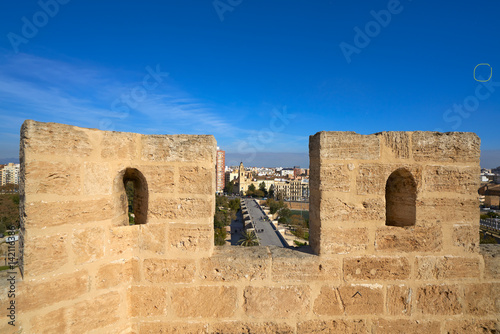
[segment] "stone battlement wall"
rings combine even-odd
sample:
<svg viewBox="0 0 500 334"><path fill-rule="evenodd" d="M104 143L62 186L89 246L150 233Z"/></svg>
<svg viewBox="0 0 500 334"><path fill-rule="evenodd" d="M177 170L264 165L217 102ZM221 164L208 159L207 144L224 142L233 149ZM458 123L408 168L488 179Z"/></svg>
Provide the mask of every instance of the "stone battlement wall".
<svg viewBox="0 0 500 334"><path fill-rule="evenodd" d="M498 248L479 249L478 228L479 139L471 133L390 132L364 136L353 133L321 132L310 138L311 195L310 208L312 254L271 247L213 247L213 228L216 142L212 136L150 136L127 133L106 132L64 125L25 121L21 137L23 279L18 299L23 333L402 333L481 333L499 331L500 295L500 269L498 265ZM124 181L134 181L136 200L136 220L145 224L128 226Z"/></svg>

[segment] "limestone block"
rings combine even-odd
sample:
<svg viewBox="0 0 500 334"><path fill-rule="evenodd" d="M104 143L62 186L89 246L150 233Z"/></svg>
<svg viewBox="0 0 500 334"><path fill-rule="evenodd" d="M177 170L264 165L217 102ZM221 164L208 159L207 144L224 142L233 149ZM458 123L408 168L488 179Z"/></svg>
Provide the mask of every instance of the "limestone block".
<svg viewBox="0 0 500 334"><path fill-rule="evenodd" d="M345 226L345 222L349 222L374 221L372 220L383 221L385 218L385 204L383 198L368 198L356 203L329 196L325 196L320 203L320 213L323 226L332 225L338 225Z"/></svg>
<svg viewBox="0 0 500 334"><path fill-rule="evenodd" d="M213 170L205 167L193 166L189 166L185 167L179 167L179 192L185 194L200 194L209 195L214 193L213 185L213 181L215 177Z"/></svg>
<svg viewBox="0 0 500 334"><path fill-rule="evenodd" d="M109 195L112 193L113 183L113 178L111 174L110 168L108 163L100 163L84 162L84 194L97 196L98 195Z"/></svg>
<svg viewBox="0 0 500 334"><path fill-rule="evenodd" d="M317 315L324 316L344 315L344 310L338 289L334 287L328 286L322 286L320 293L314 302L313 308L313 312Z"/></svg>
<svg viewBox="0 0 500 334"><path fill-rule="evenodd" d="M381 195L385 194L385 190L387 179L386 175L388 170L388 166L380 164L360 164L358 172L356 176L356 186L357 194L365 195L366 194L377 194Z"/></svg>
<svg viewBox="0 0 500 334"><path fill-rule="evenodd" d="M90 155L93 149L89 136L90 130L68 125L52 123L44 123L27 120L23 124L21 130L21 149L30 154L43 154L53 156L78 157L86 157Z"/></svg>
<svg viewBox="0 0 500 334"><path fill-rule="evenodd" d="M428 166L424 167L423 177L425 186L424 190L428 192L452 192L458 194L471 194L469 195L477 194L477 189L479 188L480 180L479 176L480 174L480 170L479 165L474 167L439 166Z"/></svg>
<svg viewBox="0 0 500 334"><path fill-rule="evenodd" d="M217 247L214 253L211 257L204 259L200 261L200 278L207 281L248 281L263 280L267 278L267 273L270 266L270 262L269 255L266 248L262 247Z"/></svg>
<svg viewBox="0 0 500 334"><path fill-rule="evenodd" d="M333 228L331 229L323 229L321 237L322 241L321 252L327 254L344 254L366 250L368 242L368 230L365 228Z"/></svg>
<svg viewBox="0 0 500 334"><path fill-rule="evenodd" d="M389 132L382 132L381 134L383 138L383 145L391 150L392 156L398 159L406 159L410 157L410 133L406 132L393 131Z"/></svg>
<svg viewBox="0 0 500 334"><path fill-rule="evenodd" d="M297 334L340 334L351 333L368 334L369 332L367 325L365 320L346 320L339 319L335 320L311 320L299 322L297 326Z"/></svg>
<svg viewBox="0 0 500 334"><path fill-rule="evenodd" d="M485 270L484 268L485 273L484 275L486 279L500 279L500 248L498 245L490 244L490 245L486 244L480 246L480 252L483 257L485 265Z"/></svg>
<svg viewBox="0 0 500 334"><path fill-rule="evenodd" d="M73 231L72 246L74 254L74 264L80 264L89 262L93 262L103 257L104 256L105 240L105 232L104 228L96 227Z"/></svg>
<svg viewBox="0 0 500 334"><path fill-rule="evenodd" d="M386 302L388 314L398 316L404 315L409 316L412 314L412 298L413 292L411 288L405 285L388 285L387 288L387 293Z"/></svg>
<svg viewBox="0 0 500 334"><path fill-rule="evenodd" d="M494 315L500 315L500 283L484 283L480 284L469 284L464 286L465 304L465 308L467 313L477 316Z"/></svg>
<svg viewBox="0 0 500 334"><path fill-rule="evenodd" d="M451 223L464 222L474 224L478 224L479 216L479 203L477 199L449 198L424 198L416 200L417 218L417 226L420 220L422 222L453 222Z"/></svg>
<svg viewBox="0 0 500 334"><path fill-rule="evenodd" d="M479 278L480 274L479 266L480 266L479 258L477 257L470 258L466 257L444 256L422 256L424 257L417 256L415 265L417 272L417 279L427 280L438 279L448 279Z"/></svg>
<svg viewBox="0 0 500 334"><path fill-rule="evenodd" d="M170 166L140 166L136 168L141 171L145 178L148 186L148 191L151 193L173 193L175 188L174 177L174 167Z"/></svg>
<svg viewBox="0 0 500 334"><path fill-rule="evenodd" d="M361 135L354 132L317 132L314 136L310 136L310 152L319 149L319 156L321 159L334 160L377 160L380 156L380 138L376 135Z"/></svg>
<svg viewBox="0 0 500 334"><path fill-rule="evenodd" d="M77 303L69 309L70 326L70 333L84 333L111 325L115 323L119 320L120 308L120 296L118 292L110 292L94 298Z"/></svg>
<svg viewBox="0 0 500 334"><path fill-rule="evenodd" d="M64 196L71 195L81 195L81 184L80 165L75 163L50 162L44 161L31 161L25 164L25 177L24 175L25 192L31 194L55 194Z"/></svg>
<svg viewBox="0 0 500 334"><path fill-rule="evenodd" d="M56 310L43 315L34 316L30 321L31 327L31 332L36 333L65 333L67 326L68 317L66 315L64 307ZM6 331L1 333L7 333Z"/></svg>
<svg viewBox="0 0 500 334"><path fill-rule="evenodd" d="M139 271L138 262L135 258L127 261L121 260L104 265L99 268L95 279L96 289L108 289L123 283L128 284L132 282L138 282L140 279L140 275Z"/></svg>
<svg viewBox="0 0 500 334"><path fill-rule="evenodd" d="M455 246L461 247L464 251L474 253L478 252L480 243L479 238L479 234L478 232L479 228L478 224L461 223L459 224L453 224L453 230L452 239Z"/></svg>
<svg viewBox="0 0 500 334"><path fill-rule="evenodd" d="M138 248L139 242L139 225L132 226L120 226L114 227L109 230L110 238L109 242L110 250L110 255L120 255L126 252L130 252Z"/></svg>
<svg viewBox="0 0 500 334"><path fill-rule="evenodd" d="M38 236L26 238L24 246L24 268L26 276L34 276L49 273L58 269L65 265L68 261L68 253L67 246L68 242L67 238L67 234L63 233L46 236Z"/></svg>
<svg viewBox="0 0 500 334"><path fill-rule="evenodd" d="M417 161L426 161L453 162L462 163L471 162L479 164L480 150L480 138L474 133L452 132L445 133L433 132L424 132L418 131L412 133L412 152L413 158Z"/></svg>
<svg viewBox="0 0 500 334"><path fill-rule="evenodd" d="M141 142L142 146L141 159L145 161L166 162L174 161L185 162L211 163L215 160L216 142L214 137L210 135L150 135L148 136L141 136Z"/></svg>
<svg viewBox="0 0 500 334"><path fill-rule="evenodd" d="M294 328L287 324L277 323L273 322L255 323L251 323L239 321L229 321L225 322L221 322L210 325L209 334L231 334L235 333L254 334L294 334L295 332Z"/></svg>
<svg viewBox="0 0 500 334"><path fill-rule="evenodd" d="M423 314L432 315L451 315L460 314L464 311L462 305L460 302L463 298L458 285L425 285L417 289L417 310Z"/></svg>
<svg viewBox="0 0 500 334"><path fill-rule="evenodd" d="M149 214L150 218L176 220L185 220L206 218L213 216L213 210L212 206L213 202L212 198L201 199L199 198L166 198L160 197L149 200Z"/></svg>
<svg viewBox="0 0 500 334"><path fill-rule="evenodd" d="M290 281L300 281L304 282L313 281L332 281L341 279L342 267L341 261L337 259L323 259L318 256L295 252L288 249L277 248L272 251L273 255L272 270L272 279L277 282Z"/></svg>
<svg viewBox="0 0 500 334"><path fill-rule="evenodd" d="M161 259L151 258L143 260L143 269L145 280L152 283L165 283L169 282L180 283L188 283L193 281L196 268L194 260L186 259Z"/></svg>
<svg viewBox="0 0 500 334"><path fill-rule="evenodd" d="M49 202L34 202L26 203L24 209L26 214L25 223L25 228L40 228L57 226L65 224L82 224L90 222L101 221L113 218L114 210L111 201L106 199L97 199L99 200L75 201L71 202L67 201Z"/></svg>
<svg viewBox="0 0 500 334"><path fill-rule="evenodd" d="M205 323L196 323L174 322L157 322L159 321L149 322L142 321L138 324L140 329L138 332L142 334L156 334L160 333L165 334L208 334L208 325Z"/></svg>
<svg viewBox="0 0 500 334"><path fill-rule="evenodd" d="M213 226L197 224L176 224L170 226L168 236L168 242L171 248L182 251L199 252L205 252L210 251L213 247Z"/></svg>
<svg viewBox="0 0 500 334"><path fill-rule="evenodd" d="M495 320L481 319L477 319L473 320L452 320L446 321L445 328L445 334L461 334L465 333L470 334L475 334L496 333L500 332L500 319Z"/></svg>
<svg viewBox="0 0 500 334"><path fill-rule="evenodd" d="M304 314L308 311L311 301L311 292L309 286L288 286L285 285L276 287L259 287L249 286L244 289L244 312L250 317L258 318L261 317L277 319L288 318L293 318Z"/></svg>
<svg viewBox="0 0 500 334"><path fill-rule="evenodd" d="M140 225L138 226L139 230L139 247L141 250L145 250L157 253L158 254L164 254L166 251L166 224L161 223L159 224L147 223L149 224Z"/></svg>
<svg viewBox="0 0 500 334"><path fill-rule="evenodd" d="M114 160L131 160L135 158L135 143L134 138L136 135L132 133L114 132L104 132L100 145L101 147L101 157L105 159Z"/></svg>
<svg viewBox="0 0 500 334"><path fill-rule="evenodd" d="M197 287L190 287L174 288L172 292L172 302L171 306L175 314L180 317L187 318L205 317L218 318L225 318L232 317L236 310L237 306L237 288L232 286L199 286Z"/></svg>
<svg viewBox="0 0 500 334"><path fill-rule="evenodd" d="M320 173L317 175L320 177L319 188L322 191L327 191L350 192L350 174L346 164L325 164L321 166Z"/></svg>
<svg viewBox="0 0 500 334"><path fill-rule="evenodd" d="M351 280L405 280L409 278L411 268L408 259L405 257L382 257L365 256L359 257L344 258L344 279L348 281Z"/></svg>
<svg viewBox="0 0 500 334"><path fill-rule="evenodd" d="M167 314L167 296L165 288L152 286L133 286L128 289L129 309L129 315L132 317L147 317L165 315Z"/></svg>
<svg viewBox="0 0 500 334"><path fill-rule="evenodd" d="M47 306L65 300L70 300L79 297L88 291L89 281L88 273L85 271L76 271L69 274L63 274L52 276L50 280L30 281L24 281L22 292L18 299L19 307L25 312Z"/></svg>
<svg viewBox="0 0 500 334"><path fill-rule="evenodd" d="M341 300L343 304L346 315L359 315L378 314L382 314L384 309L384 302L382 286L377 284L367 284L363 285L348 285L339 287L339 292Z"/></svg>
<svg viewBox="0 0 500 334"><path fill-rule="evenodd" d="M395 227L387 226L376 229L375 249L378 251L401 252L435 252L441 250L442 246L442 232L440 226L418 227Z"/></svg>
<svg viewBox="0 0 500 334"><path fill-rule="evenodd" d="M380 319L373 322L373 334L378 334L382 333L387 334L398 334L402 333L409 334L434 333L440 333L441 325L439 321L405 320L401 320L399 319L393 320Z"/></svg>

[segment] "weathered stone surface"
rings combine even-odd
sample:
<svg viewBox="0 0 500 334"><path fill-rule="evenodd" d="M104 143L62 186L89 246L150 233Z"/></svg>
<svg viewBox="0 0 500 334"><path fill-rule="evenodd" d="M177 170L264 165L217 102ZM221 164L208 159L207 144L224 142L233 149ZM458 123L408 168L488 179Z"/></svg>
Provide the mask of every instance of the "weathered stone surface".
<svg viewBox="0 0 500 334"><path fill-rule="evenodd" d="M186 167L179 167L179 192L185 194L203 194L208 195L214 193L213 185L212 181L216 178L213 169L209 169L204 167L194 166L190 166Z"/></svg>
<svg viewBox="0 0 500 334"><path fill-rule="evenodd" d="M47 306L65 300L70 300L80 296L88 291L89 279L87 271L77 271L69 274L63 274L52 277L50 280L42 280L23 284L23 289L16 303L18 302L21 309L25 312Z"/></svg>
<svg viewBox="0 0 500 334"><path fill-rule="evenodd" d="M463 298L457 285L426 285L417 289L417 310L423 314L432 315L449 315L460 314L464 311L460 300Z"/></svg>
<svg viewBox="0 0 500 334"><path fill-rule="evenodd" d="M138 262L135 258L127 261L121 260L101 266L98 270L95 281L96 287L98 289L108 289L112 287L116 286L120 284L129 284L132 282L138 282L140 279L140 275L138 266Z"/></svg>
<svg viewBox="0 0 500 334"><path fill-rule="evenodd" d="M326 229L322 231L322 252L328 254L344 254L364 250L367 248L368 240L368 232L366 228L337 228L335 229Z"/></svg>
<svg viewBox="0 0 500 334"><path fill-rule="evenodd" d="M88 157L93 150L88 133L92 130L80 128L68 125L53 123L43 123L30 120L26 120L21 129L21 146L24 151L30 154L42 154L54 156Z"/></svg>
<svg viewBox="0 0 500 334"><path fill-rule="evenodd" d="M398 316L404 315L409 316L412 314L412 298L413 292L411 288L405 285L388 285L387 288L387 295L386 300L387 310L388 314Z"/></svg>
<svg viewBox="0 0 500 334"><path fill-rule="evenodd" d="M295 333L294 328L287 324L276 323L272 322L256 323L252 323L237 321L230 321L226 322L221 322L210 325L209 334L231 334L235 333L242 334L291 334Z"/></svg>
<svg viewBox="0 0 500 334"><path fill-rule="evenodd" d="M67 326L68 317L66 315L64 307L54 311L41 315L33 317L31 321L31 333L65 333ZM7 331L3 332L1 333L8 333Z"/></svg>
<svg viewBox="0 0 500 334"><path fill-rule="evenodd" d="M266 247L222 247L216 249L212 257L207 258L200 261L200 278L209 281L234 281L243 280L248 281L263 280L267 278L267 274L270 264L269 254Z"/></svg>
<svg viewBox="0 0 500 334"><path fill-rule="evenodd" d="M166 251L166 224L156 224L148 223L150 224L139 225L139 247L141 250L145 250L157 253L158 254L164 254Z"/></svg>
<svg viewBox="0 0 500 334"><path fill-rule="evenodd" d="M485 274L484 275L486 279L500 279L500 247L497 245L489 244L485 244L480 246L480 252L483 257L485 265L485 269L484 270Z"/></svg>
<svg viewBox="0 0 500 334"><path fill-rule="evenodd" d="M148 191L152 193L171 193L175 190L174 173L174 167L170 166L139 166L138 170L142 172L142 173L146 179L148 186Z"/></svg>
<svg viewBox="0 0 500 334"><path fill-rule="evenodd" d="M371 285L368 284L364 285L348 285L339 287L340 298L343 304L346 315L356 315L379 314L383 314L384 306L383 291L382 286L377 284Z"/></svg>
<svg viewBox="0 0 500 334"><path fill-rule="evenodd" d="M417 279L427 280L438 279L450 279L473 278L479 278L480 273L479 268L480 263L478 257L469 258L465 257L441 256L437 257L433 256L426 256L422 257L416 257L416 261Z"/></svg>
<svg viewBox="0 0 500 334"><path fill-rule="evenodd" d="M161 135L150 135L148 136L141 136L142 149L141 156L142 160L161 162L177 161L188 162L206 162L210 163L215 160L216 142L214 136L202 135L171 135L167 136Z"/></svg>
<svg viewBox="0 0 500 334"><path fill-rule="evenodd" d="M340 320L311 320L298 323L297 328L297 334L340 334L353 333L366 334L370 332L366 324L365 320Z"/></svg>
<svg viewBox="0 0 500 334"><path fill-rule="evenodd" d="M69 195L79 195L81 192L81 186L80 165L75 163L69 163L38 161L33 161L25 164L25 191L34 194L46 194Z"/></svg>
<svg viewBox="0 0 500 334"><path fill-rule="evenodd" d="M157 333L166 334L208 334L208 325L204 323L195 323L173 322L142 322L142 320L139 324L139 333L144 334L159 334Z"/></svg>
<svg viewBox="0 0 500 334"><path fill-rule="evenodd" d="M365 256L361 257L344 258L344 280L404 280L409 278L410 272L410 265L408 259L404 257L384 257Z"/></svg>
<svg viewBox="0 0 500 334"><path fill-rule="evenodd" d="M326 164L321 166L320 173L318 173L318 177L320 178L321 182L319 182L319 189L322 191L327 191L350 192L350 178L349 171L346 164Z"/></svg>
<svg viewBox="0 0 500 334"><path fill-rule="evenodd" d="M499 319L495 320L488 320L486 319L482 320L479 319L475 320L454 320L446 321L445 328L445 334L477 334L496 333L500 332L500 323Z"/></svg>
<svg viewBox="0 0 500 334"><path fill-rule="evenodd" d="M99 227L87 228L89 229L78 230L73 233L72 244L73 251L75 255L74 262L76 264L80 264L88 262L92 262L101 258L104 256L105 238L104 229Z"/></svg>
<svg viewBox="0 0 500 334"><path fill-rule="evenodd" d="M388 167L381 164L363 164L359 166L359 170L356 177L356 189L358 194L385 194L385 188L387 179L386 175L387 173Z"/></svg>
<svg viewBox="0 0 500 334"><path fill-rule="evenodd" d="M168 237L168 242L171 248L183 251L190 251L205 252L210 250L213 246L213 226L194 224L176 224L170 226Z"/></svg>
<svg viewBox="0 0 500 334"><path fill-rule="evenodd" d="M480 140L477 135L473 133L453 132L444 133L434 132L422 132L418 131L412 133L412 152L413 158L417 161L461 162L472 162L479 163L480 151Z"/></svg>
<svg viewBox="0 0 500 334"><path fill-rule="evenodd" d="M478 224L460 223L462 224L453 224L453 232L452 239L455 246L461 247L464 251L474 253L478 252L480 243L478 230L479 228Z"/></svg>
<svg viewBox="0 0 500 334"><path fill-rule="evenodd" d="M278 319L285 318L292 318L304 313L308 310L310 302L310 288L307 286L284 286L274 287L258 287L250 286L244 289L244 312L250 317L262 317Z"/></svg>
<svg viewBox="0 0 500 334"><path fill-rule="evenodd" d="M130 252L134 250L138 246L139 242L139 225L133 226L120 226L114 227L109 230L110 236L110 255L120 255L125 252L129 251Z"/></svg>
<svg viewBox="0 0 500 334"><path fill-rule="evenodd" d="M500 283L483 283L481 284L472 284L466 285L464 289L465 301L465 308L467 313L478 316L493 315L500 315Z"/></svg>
<svg viewBox="0 0 500 334"><path fill-rule="evenodd" d="M149 217L159 219L182 220L196 219L205 218L213 216L212 205L213 200L212 198L204 200L199 198L182 198L176 199L159 197L161 198L151 199L149 206Z"/></svg>
<svg viewBox="0 0 500 334"><path fill-rule="evenodd" d="M441 326L439 321L429 321L399 320L401 319L391 320L381 319L374 321L372 334L377 334L382 333L387 334L398 334L402 333L409 334L434 333L440 333L440 328Z"/></svg>
<svg viewBox="0 0 500 334"><path fill-rule="evenodd" d="M394 227L388 226L384 227L378 228L376 232L375 249L378 251L405 252L434 252L439 251L442 247L442 232L440 226L424 227Z"/></svg>
<svg viewBox="0 0 500 334"><path fill-rule="evenodd" d="M196 268L194 260L186 259L163 259L151 258L143 260L143 268L145 280L152 283L164 283L168 282L181 283L188 283L193 281Z"/></svg>
<svg viewBox="0 0 500 334"><path fill-rule="evenodd" d="M337 288L328 286L322 286L321 290L319 295L314 302L313 311L316 315L325 316L344 315L344 310L340 296Z"/></svg>
<svg viewBox="0 0 500 334"><path fill-rule="evenodd" d="M379 134L383 136L383 145L389 148L392 154L395 158L402 159L406 159L410 157L410 133L406 132L394 131L389 132L383 132Z"/></svg>
<svg viewBox="0 0 500 334"><path fill-rule="evenodd" d="M110 168L108 163L98 163L84 162L84 194L89 195L109 195L112 193L113 181L111 174Z"/></svg>
<svg viewBox="0 0 500 334"><path fill-rule="evenodd" d="M103 132L103 137L101 143L101 157L105 159L111 159L130 160L135 157L135 146L134 137L137 135L131 133L107 132Z"/></svg>
<svg viewBox="0 0 500 334"><path fill-rule="evenodd" d="M165 288L153 286L133 286L128 289L129 307L129 313L131 317L147 317L165 315L167 314L167 297Z"/></svg>
<svg viewBox="0 0 500 334"><path fill-rule="evenodd" d="M25 223L26 227L33 228L39 228L55 226L66 224L70 225L79 224L110 219L113 217L113 205L109 201L102 199L97 200L66 202L68 201L58 202L35 202L27 203L25 207L25 215L26 213Z"/></svg>
<svg viewBox="0 0 500 334"><path fill-rule="evenodd" d="M299 253L293 250L277 247L270 247L272 254L272 279L277 282L290 281L333 281L341 279L342 269L342 265L340 259L323 259L317 256L304 253Z"/></svg>
<svg viewBox="0 0 500 334"><path fill-rule="evenodd" d="M322 200L319 208L323 226L345 226L346 222L374 221L373 220L383 221L385 217L385 205L382 198L368 198L359 203L352 203L333 197L328 196Z"/></svg>
<svg viewBox="0 0 500 334"><path fill-rule="evenodd" d="M111 292L76 304L69 310L70 326L70 333L84 333L113 324L119 320L119 314L120 296L118 292Z"/></svg>
<svg viewBox="0 0 500 334"><path fill-rule="evenodd" d="M230 317L235 313L237 306L237 291L236 287L226 286L199 286L195 287L186 287L173 289L172 294L172 308L175 314L179 317L188 318L207 317L226 318Z"/></svg>
<svg viewBox="0 0 500 334"><path fill-rule="evenodd" d="M475 167L436 166L426 166L423 173L424 177L425 191L430 192L451 192L461 194L472 194L476 193L479 186L480 180L479 178L480 170L479 166Z"/></svg>
<svg viewBox="0 0 500 334"><path fill-rule="evenodd" d="M311 143L319 142L320 150L320 158L331 160L374 160L380 158L380 140L378 136L374 135L361 135L354 132L327 132L323 131L315 134L316 135L310 137L310 149L315 147L311 147Z"/></svg>
<svg viewBox="0 0 500 334"><path fill-rule="evenodd" d="M417 211L417 219L422 222L438 223L443 222L449 222L453 223L462 222L473 224L478 224L479 216L479 203L477 199L449 198L424 198L416 201Z"/></svg>
<svg viewBox="0 0 500 334"><path fill-rule="evenodd" d="M68 262L67 235L63 233L46 236L37 236L25 239L24 254L24 267L25 273L29 276L34 276L49 273L58 269L63 266Z"/></svg>

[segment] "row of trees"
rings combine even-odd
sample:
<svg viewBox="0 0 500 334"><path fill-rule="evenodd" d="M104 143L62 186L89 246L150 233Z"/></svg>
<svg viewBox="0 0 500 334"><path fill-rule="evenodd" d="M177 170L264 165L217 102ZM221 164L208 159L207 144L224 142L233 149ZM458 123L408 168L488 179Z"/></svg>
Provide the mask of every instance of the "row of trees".
<svg viewBox="0 0 500 334"><path fill-rule="evenodd" d="M216 204L214 218L214 239L215 245L224 245L226 237L227 236L225 227L230 225L232 220L235 220L237 211L240 209L240 199L238 198L233 199L229 200L226 196L216 196Z"/></svg>
<svg viewBox="0 0 500 334"><path fill-rule="evenodd" d="M19 210L19 194L0 194L0 233L4 233L10 226L14 226L16 229L19 228L20 219Z"/></svg>

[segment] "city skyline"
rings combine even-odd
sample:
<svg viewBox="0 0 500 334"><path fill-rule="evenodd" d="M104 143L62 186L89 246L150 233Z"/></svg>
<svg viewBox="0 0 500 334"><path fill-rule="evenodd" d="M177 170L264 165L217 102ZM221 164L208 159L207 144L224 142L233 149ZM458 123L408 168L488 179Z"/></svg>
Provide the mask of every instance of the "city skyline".
<svg viewBox="0 0 500 334"><path fill-rule="evenodd" d="M453 4L390 0L366 2L330 1L312 4L304 2L222 1L201 3L190 1L171 3L154 1L139 5L134 2L84 2L47 0L33 3L4 2L0 14L0 130L0 158L17 158L19 148L19 129L25 119L61 123L90 128L148 134L213 134L228 158L257 166L308 166L308 139L318 131L354 131L363 135L386 131L443 131L476 132L481 139L482 167L490 168L500 166L500 131L494 129L500 110L499 43L500 38L499 3L489 1L463 1Z"/></svg>

